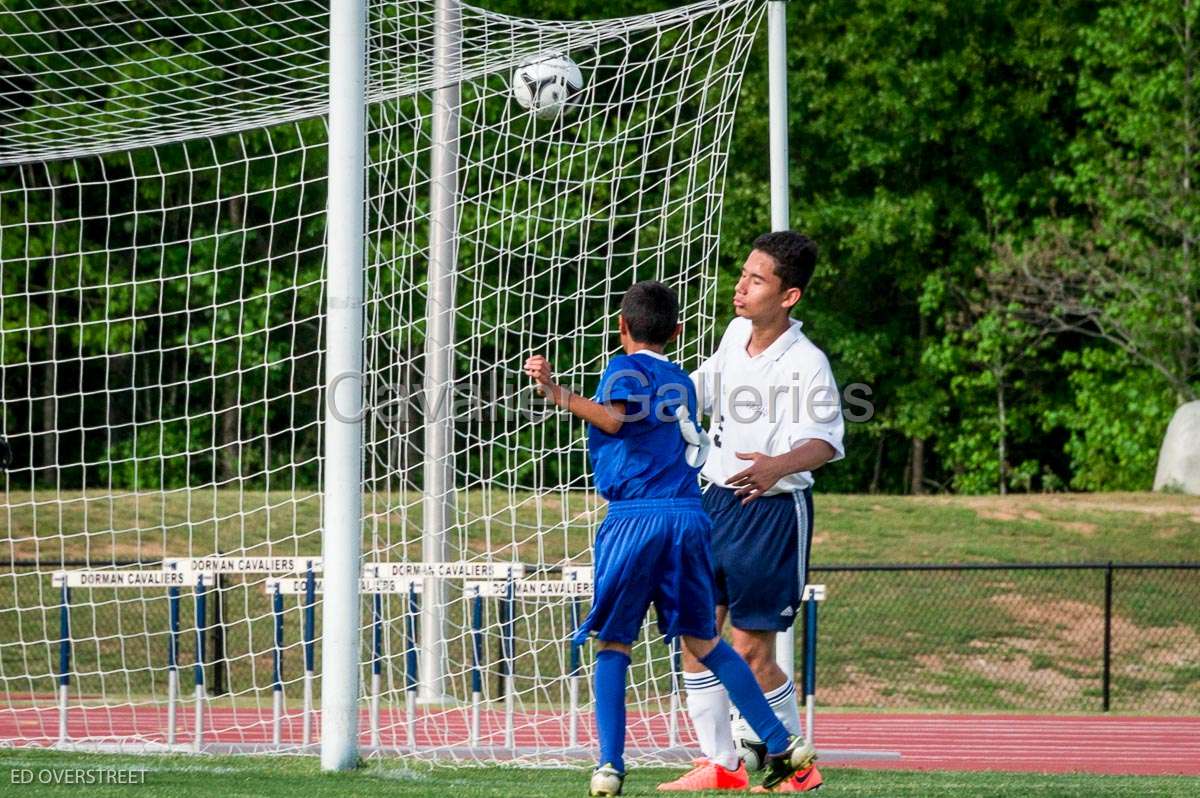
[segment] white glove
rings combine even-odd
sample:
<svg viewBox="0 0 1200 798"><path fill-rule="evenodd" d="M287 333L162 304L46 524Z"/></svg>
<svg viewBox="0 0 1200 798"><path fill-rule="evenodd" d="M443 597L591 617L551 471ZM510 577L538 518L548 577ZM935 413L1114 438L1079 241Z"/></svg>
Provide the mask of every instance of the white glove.
<svg viewBox="0 0 1200 798"><path fill-rule="evenodd" d="M677 411L677 422L680 428L681 434L686 443L685 456L686 461L691 467L698 468L704 464L707 458L711 444L708 434L691 420L689 411L686 405L681 405Z"/></svg>

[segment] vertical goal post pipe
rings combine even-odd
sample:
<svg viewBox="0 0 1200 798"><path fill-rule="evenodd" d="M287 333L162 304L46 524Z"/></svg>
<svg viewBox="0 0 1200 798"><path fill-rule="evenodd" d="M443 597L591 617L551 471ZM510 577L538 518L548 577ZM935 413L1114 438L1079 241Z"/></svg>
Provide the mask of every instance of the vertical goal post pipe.
<svg viewBox="0 0 1200 798"><path fill-rule="evenodd" d="M455 283L457 266L459 125L460 108L461 10L459 0L436 0L434 22L434 88L432 108L428 286L426 318L425 377L426 420L424 430L422 556L427 563L447 560L447 532L454 520L453 420L454 324ZM424 587L420 620L420 657L418 699L434 703L445 700L442 683L445 667L445 609L447 593L443 582L428 578Z"/></svg>
<svg viewBox="0 0 1200 798"><path fill-rule="evenodd" d="M789 182L786 12L787 0L767 0L769 118L770 206L771 231L787 230L790 226ZM776 635L776 660L779 666L790 679L794 679L795 655L795 627Z"/></svg>
<svg viewBox="0 0 1200 798"><path fill-rule="evenodd" d="M325 401L323 427L325 464L322 534L324 580L327 588L323 603L321 719L321 768L326 771L351 770L358 761L359 650L361 630L359 591L362 538L362 412L364 255L366 0L332 0L330 5L328 178Z"/></svg>

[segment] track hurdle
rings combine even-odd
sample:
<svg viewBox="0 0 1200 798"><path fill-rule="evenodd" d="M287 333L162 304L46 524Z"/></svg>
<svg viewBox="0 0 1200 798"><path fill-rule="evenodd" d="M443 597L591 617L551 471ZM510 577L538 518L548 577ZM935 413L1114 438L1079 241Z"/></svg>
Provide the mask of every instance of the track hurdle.
<svg viewBox="0 0 1200 798"><path fill-rule="evenodd" d="M306 565L304 577L268 578L265 582L265 590L272 601L274 625L274 654L272 732L273 743L278 746L282 744L282 718L286 708L283 687L282 660L285 644L283 595L294 595L301 597L302 625L302 640L304 663L301 746L306 747L312 744L313 712L313 686L315 678L315 597L321 588L320 581L316 579L313 568Z"/></svg>
<svg viewBox="0 0 1200 798"><path fill-rule="evenodd" d="M522 578L526 567L520 563L505 563L453 561L449 562L388 562L370 563L364 566L364 575L387 579L413 580L419 578L508 580ZM465 582L463 596L473 602L469 610L472 629L472 667L471 671L472 701L468 726L468 741L473 745L478 743L480 735L480 717L483 688L483 599L491 594L475 592L471 582ZM418 642L416 632L419 604L420 581L411 583L419 586L410 592L405 619L405 669L407 741L415 746L415 716L417 701ZM513 707L511 679L502 673L503 689L506 696L506 713L511 716ZM513 651L512 641L505 643L502 639L502 648ZM511 617L507 633L511 637ZM511 720L505 728L512 728Z"/></svg>
<svg viewBox="0 0 1200 798"><path fill-rule="evenodd" d="M384 635L383 594L402 594L406 596L406 605L403 625L405 666L405 738L409 745L415 747L415 734L418 679L418 654L416 640L416 628L419 615L419 601L416 595L422 591L423 581L415 571L419 563L398 563L379 562L364 564L360 586L360 594L372 596L372 673L369 700L370 733L371 745L378 748L382 742L380 723L380 705L382 694L383 670L385 663L383 648Z"/></svg>
<svg viewBox="0 0 1200 798"><path fill-rule="evenodd" d="M164 569L185 573L194 584L199 573L206 585L216 586L219 577L226 574L261 575L284 573L305 574L305 602L304 649L306 670L305 681L305 712L303 716L305 745L311 741L311 726L313 685L315 677L315 641L313 615L315 603L314 573L323 570L320 556L231 556L215 555L183 558L164 558ZM197 650L200 654L195 671L195 688L198 707L204 696L204 640L198 637ZM272 680L273 703L280 703L281 711L273 713L273 738L275 734L274 727L281 712L284 699L281 680ZM195 744L197 752L202 742L201 714L198 708L196 718L197 730ZM276 656L282 669L282 648L277 629ZM204 606L205 597L198 594L198 617L206 617L199 609Z"/></svg>
<svg viewBox="0 0 1200 798"><path fill-rule="evenodd" d="M57 689L58 705L58 742L63 745L69 741L68 724L68 705L72 651L70 607L71 588L139 588L168 588L169 620L167 661L168 675L168 726L166 733L168 745L176 744L176 705L178 700L179 634L179 616L180 588L191 586L195 589L196 613L196 660L197 664L196 727L193 748L198 751L203 741L203 689L202 666L204 659L204 645L203 636L206 625L204 590L212 584L211 575L186 573L176 568L161 570L83 570L57 571L52 574L52 585L61 589L60 610L59 668Z"/></svg>
<svg viewBox="0 0 1200 798"><path fill-rule="evenodd" d="M383 594L406 595L403 621L405 673L405 741L411 747L416 748L416 719L419 653L417 631L423 582L425 578L464 579L475 577L516 579L524 575L524 566L519 563L464 562L435 563L413 562L377 562L364 564L360 584L360 594L372 596L372 669L369 710L372 745L381 745L380 712L383 672L387 662L383 650L384 633ZM269 593L305 595L305 622L306 685L312 682L314 668L312 647L315 594L323 592L323 582L311 572L321 569L319 558L313 558L313 567L306 570L304 578L286 577L268 578L264 586ZM479 736L483 649L482 624L482 598L480 594L473 609L474 636L472 685L474 695L470 736L476 742ZM268 558L198 558L189 562L193 567L219 568L224 572L249 572L246 561L255 561L258 573ZM294 570L309 558L269 558L274 571ZM310 728L309 718L312 714L307 699L302 721L306 730ZM282 620L276 619L277 648L282 649ZM505 648L511 653L513 649L511 616ZM510 681L507 690L510 729L513 697ZM282 697L275 718L283 713ZM282 675L275 681L282 692ZM304 745L310 740L306 733Z"/></svg>
<svg viewBox="0 0 1200 798"><path fill-rule="evenodd" d="M375 563L364 566L359 588L361 595L370 595L372 599L373 655L370 703L371 711L371 741L378 746L381 737L379 723L379 704L382 692L383 642L383 618L382 595L387 594L407 595L406 620L406 656L409 664L406 679L410 706L415 708L416 672L415 622L419 608L416 597L422 588L422 579L410 576L394 577L377 576L388 570L388 564ZM307 568L303 577L272 577L265 581L264 588L274 602L275 635L277 660L280 664L273 686L278 698L274 703L272 723L274 730L280 726L286 708L283 694L282 653L285 644L282 596L291 595L301 597L304 616L302 622L305 663L305 700L301 715L302 729L302 746L310 746L313 710L311 686L315 673L315 603L317 594L323 593L323 580L317 577L312 568ZM407 738L410 745L415 743L415 714L410 709ZM275 745L282 745L281 734L274 734Z"/></svg>
<svg viewBox="0 0 1200 798"><path fill-rule="evenodd" d="M309 635L308 614L315 601L310 599L320 588L320 584L310 578L312 569L307 569L304 577L266 578L264 588L272 603L274 649L272 683L272 742L277 747L282 745L282 723L286 708L286 698L283 687L283 651L285 647L283 595L303 596L301 610L304 614L302 621L302 638L306 647ZM302 745L308 745L310 703L306 700L303 705L301 717L302 727ZM307 661L307 650L304 650L306 677L310 668Z"/></svg>
<svg viewBox="0 0 1200 798"><path fill-rule="evenodd" d="M592 594L592 582L578 579L542 580L522 580L514 577L503 580L479 581L467 581L464 586L464 593L481 598L492 598L500 600L500 626L501 660L499 665L505 701L504 716L504 748L515 749L515 694L514 677L515 655L515 603L517 598L539 598L580 597ZM575 696L576 704L570 712L573 719L577 713L578 692L576 687ZM578 569L585 572L591 569Z"/></svg>

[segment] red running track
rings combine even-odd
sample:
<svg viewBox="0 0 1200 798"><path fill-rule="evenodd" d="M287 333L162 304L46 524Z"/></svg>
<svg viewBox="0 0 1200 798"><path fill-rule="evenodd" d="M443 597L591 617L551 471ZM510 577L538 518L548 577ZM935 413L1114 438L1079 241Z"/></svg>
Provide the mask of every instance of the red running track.
<svg viewBox="0 0 1200 798"><path fill-rule="evenodd" d="M1172 774L1200 776L1200 717L1050 716L821 713L817 716L815 741L818 750L864 752L866 756L829 756L828 765L905 770L1076 772L1149 775ZM69 712L68 733L72 740L165 742L166 711L161 706L73 707ZM270 709L212 706L205 711L206 743L257 746L271 742L272 729ZM57 739L58 715L54 706L0 707L0 744L51 744ZM564 755L568 725L560 712L519 712L514 721L516 747ZM443 746L464 753L468 714L464 708L421 715L414 724L418 747L427 752ZM667 744L666 720L660 715L650 718L631 715L630 746L662 748ZM403 747L408 740L404 712L386 709L381 717L383 747ZM503 746L504 714L488 709L481 716L482 745ZM301 741L300 714L290 708L283 725L284 743L295 745ZM193 704L179 706L179 742L189 742L192 734ZM579 719L579 744L592 746L590 713ZM692 735L681 712L680 743L692 745ZM883 752L899 752L897 760L869 756ZM359 727L367 730L368 718L364 711ZM361 743L369 743L366 731Z"/></svg>
<svg viewBox="0 0 1200 798"><path fill-rule="evenodd" d="M1200 717L956 715L859 715L825 714L815 720L817 748L900 751L898 760L857 761L850 759L838 763L863 767L911 770L983 771L988 770L1054 773L1078 772L1133 775L1200 775Z"/></svg>

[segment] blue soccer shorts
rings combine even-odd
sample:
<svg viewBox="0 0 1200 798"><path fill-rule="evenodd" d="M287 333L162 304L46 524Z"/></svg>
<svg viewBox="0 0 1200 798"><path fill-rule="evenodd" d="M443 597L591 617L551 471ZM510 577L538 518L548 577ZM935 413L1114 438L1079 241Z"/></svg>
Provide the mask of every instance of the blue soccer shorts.
<svg viewBox="0 0 1200 798"><path fill-rule="evenodd" d="M594 592L591 609L575 634L575 643L582 643L589 635L608 642L632 644L638 637L649 606L655 606L659 631L668 638L684 635L705 639L716 638L713 561L711 551L711 523L698 498L612 501L595 539Z"/></svg>
<svg viewBox="0 0 1200 798"><path fill-rule="evenodd" d="M811 489L759 497L744 506L734 491L714 484L709 486L703 495L703 506L713 521L712 544L717 605L728 606L728 617L733 626L748 631L784 631L791 627L801 604L801 591L807 580L812 531L812 502Z"/></svg>

